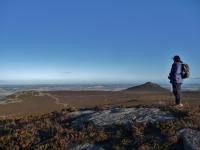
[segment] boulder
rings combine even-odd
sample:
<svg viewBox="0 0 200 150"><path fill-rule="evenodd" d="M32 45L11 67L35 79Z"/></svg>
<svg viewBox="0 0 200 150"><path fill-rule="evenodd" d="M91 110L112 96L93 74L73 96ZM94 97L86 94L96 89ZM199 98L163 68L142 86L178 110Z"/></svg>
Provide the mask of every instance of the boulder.
<svg viewBox="0 0 200 150"><path fill-rule="evenodd" d="M200 150L200 131L198 131L190 129L186 128L188 129L183 129L179 131L181 139L183 140L184 148L186 150Z"/></svg>
<svg viewBox="0 0 200 150"><path fill-rule="evenodd" d="M109 126L114 124L119 125L131 125L135 122L141 123L144 122L149 122L153 123L159 121L173 120L174 118L173 116L157 108L146 108L140 107L142 108L115 108L97 112L89 113L79 117L72 122L73 126L80 126L84 124L84 123L91 122L100 127L105 126Z"/></svg>

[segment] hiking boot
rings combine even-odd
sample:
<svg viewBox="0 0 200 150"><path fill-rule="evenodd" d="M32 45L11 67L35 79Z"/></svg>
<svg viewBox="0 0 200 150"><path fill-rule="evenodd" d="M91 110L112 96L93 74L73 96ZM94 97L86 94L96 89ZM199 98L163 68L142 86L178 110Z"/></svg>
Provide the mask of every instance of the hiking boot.
<svg viewBox="0 0 200 150"><path fill-rule="evenodd" d="M181 102L180 104L176 105L176 107L180 108L184 106Z"/></svg>

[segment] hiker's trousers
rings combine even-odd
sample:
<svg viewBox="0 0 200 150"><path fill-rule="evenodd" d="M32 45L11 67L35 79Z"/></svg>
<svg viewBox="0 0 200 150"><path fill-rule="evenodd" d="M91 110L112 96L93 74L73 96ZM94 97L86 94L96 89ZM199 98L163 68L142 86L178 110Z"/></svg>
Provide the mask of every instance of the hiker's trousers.
<svg viewBox="0 0 200 150"><path fill-rule="evenodd" d="M175 101L177 105L181 103L181 85L183 84L179 83L172 83L173 91L173 93L175 97Z"/></svg>

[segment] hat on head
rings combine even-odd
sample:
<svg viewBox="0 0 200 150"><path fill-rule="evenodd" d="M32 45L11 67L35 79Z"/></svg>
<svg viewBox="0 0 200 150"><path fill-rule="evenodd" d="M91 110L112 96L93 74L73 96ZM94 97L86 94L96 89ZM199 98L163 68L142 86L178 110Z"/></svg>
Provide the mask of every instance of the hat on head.
<svg viewBox="0 0 200 150"><path fill-rule="evenodd" d="M177 55L173 57L173 60L176 62L181 62L182 64L181 58Z"/></svg>

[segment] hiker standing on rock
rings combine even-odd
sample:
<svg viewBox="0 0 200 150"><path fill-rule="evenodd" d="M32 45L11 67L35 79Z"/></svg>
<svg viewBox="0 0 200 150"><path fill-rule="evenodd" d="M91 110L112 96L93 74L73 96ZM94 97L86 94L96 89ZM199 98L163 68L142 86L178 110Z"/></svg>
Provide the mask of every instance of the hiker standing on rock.
<svg viewBox="0 0 200 150"><path fill-rule="evenodd" d="M181 60L182 59L178 56L174 56L173 58L174 62L172 66L171 71L168 78L169 78L171 85L172 83L173 93L175 97L175 101L177 106L179 107L183 107L183 104L181 102L181 86L183 82L183 79L189 78L190 74L190 70L188 65L183 63Z"/></svg>

